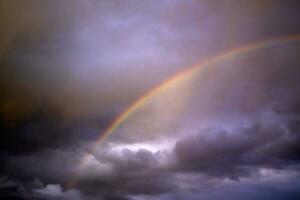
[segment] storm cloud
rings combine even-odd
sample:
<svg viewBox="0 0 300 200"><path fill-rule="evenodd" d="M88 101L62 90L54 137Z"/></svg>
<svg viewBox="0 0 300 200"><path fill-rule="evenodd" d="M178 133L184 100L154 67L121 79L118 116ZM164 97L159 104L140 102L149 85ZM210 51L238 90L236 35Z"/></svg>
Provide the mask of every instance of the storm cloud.
<svg viewBox="0 0 300 200"><path fill-rule="evenodd" d="M300 153L300 121L299 64L300 42L295 40L263 47L202 68L196 73L162 91L133 112L109 137L95 148L94 143L108 126L137 99L175 74L230 49L278 37L285 38L300 33L299 1L192 1L169 0L159 1L103 1L85 0L63 1L12 0L0 2L0 91L0 130L1 134L0 151L0 199L60 199L64 200L125 199L132 200L205 199L299 199Z"/></svg>

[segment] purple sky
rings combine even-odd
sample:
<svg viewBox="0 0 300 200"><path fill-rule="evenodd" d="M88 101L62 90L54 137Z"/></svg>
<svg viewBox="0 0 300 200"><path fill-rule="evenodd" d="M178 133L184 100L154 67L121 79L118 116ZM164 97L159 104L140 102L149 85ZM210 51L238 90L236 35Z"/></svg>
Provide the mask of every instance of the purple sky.
<svg viewBox="0 0 300 200"><path fill-rule="evenodd" d="M139 109L91 154L88 150L109 124L134 101L151 89L178 72L228 50L271 38L300 34L299 2L290 0L286 1L255 0L251 1L185 0L118 0L108 1L86 0L27 0L2 0L0 4L0 131L2 135L0 145L0 183L0 199L32 199L93 200L97 199L160 200L182 199L187 200L204 200L219 199L232 200L273 199L277 200L298 199L300 195L300 148L300 121L299 64L300 42L283 43L259 49L204 68L197 73L156 96ZM84 156L87 161L80 167L80 161ZM74 185L70 188L66 187L73 179Z"/></svg>

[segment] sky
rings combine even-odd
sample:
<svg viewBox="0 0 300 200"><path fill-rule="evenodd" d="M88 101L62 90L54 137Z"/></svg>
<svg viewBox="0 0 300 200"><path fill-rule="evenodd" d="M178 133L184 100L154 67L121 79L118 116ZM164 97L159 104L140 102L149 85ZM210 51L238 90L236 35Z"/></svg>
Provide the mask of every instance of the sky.
<svg viewBox="0 0 300 200"><path fill-rule="evenodd" d="M114 0L110 1L94 0L26 0L0 0L0 164L0 199L37 200L210 200L218 199L231 200L295 200L300 198L300 67L300 5L299 1L255 0L251 1L229 0ZM232 56L226 56L216 62L210 62L214 58L220 58L233 49L239 53ZM120 118L124 119L112 130L108 129ZM238 51L249 45L256 47L248 51ZM197 69L186 75L181 74L190 69Z"/></svg>

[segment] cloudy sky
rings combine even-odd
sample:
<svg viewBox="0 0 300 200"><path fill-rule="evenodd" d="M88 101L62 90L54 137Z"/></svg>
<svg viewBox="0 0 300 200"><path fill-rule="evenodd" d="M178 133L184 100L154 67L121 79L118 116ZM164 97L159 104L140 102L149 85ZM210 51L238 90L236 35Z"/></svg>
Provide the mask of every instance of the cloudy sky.
<svg viewBox="0 0 300 200"><path fill-rule="evenodd" d="M92 0L0 0L0 133L0 199L67 200L205 200L223 199L228 200L295 200L300 198L300 36L300 5L298 1L255 0L251 1L229 0L114 0L110 1ZM149 91L180 72L230 50L262 41L272 41L265 45L207 66L200 66L195 72L154 95L136 109L106 138L95 144L115 119Z"/></svg>

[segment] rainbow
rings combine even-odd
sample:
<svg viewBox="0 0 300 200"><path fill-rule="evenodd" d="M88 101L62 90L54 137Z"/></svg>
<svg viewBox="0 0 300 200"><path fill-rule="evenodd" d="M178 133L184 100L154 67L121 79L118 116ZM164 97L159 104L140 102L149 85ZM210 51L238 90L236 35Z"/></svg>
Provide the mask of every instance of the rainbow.
<svg viewBox="0 0 300 200"><path fill-rule="evenodd" d="M269 47L275 45L283 44L287 43L300 42L300 34L295 35L273 38L246 45L241 47L231 49L220 54L207 59L200 63L177 73L170 78L162 82L132 103L132 104L115 118L106 129L105 131L101 133L89 150L88 154L94 154L96 151L98 146L104 141L122 125L129 117L153 98L159 94L169 89L175 84L179 83L185 79L198 72L205 67L212 65L218 64L227 59L233 58L239 55L243 54L266 47ZM80 161L77 171L80 171L84 167L88 160L88 156L84 156ZM69 186L74 186L76 180L72 180Z"/></svg>

